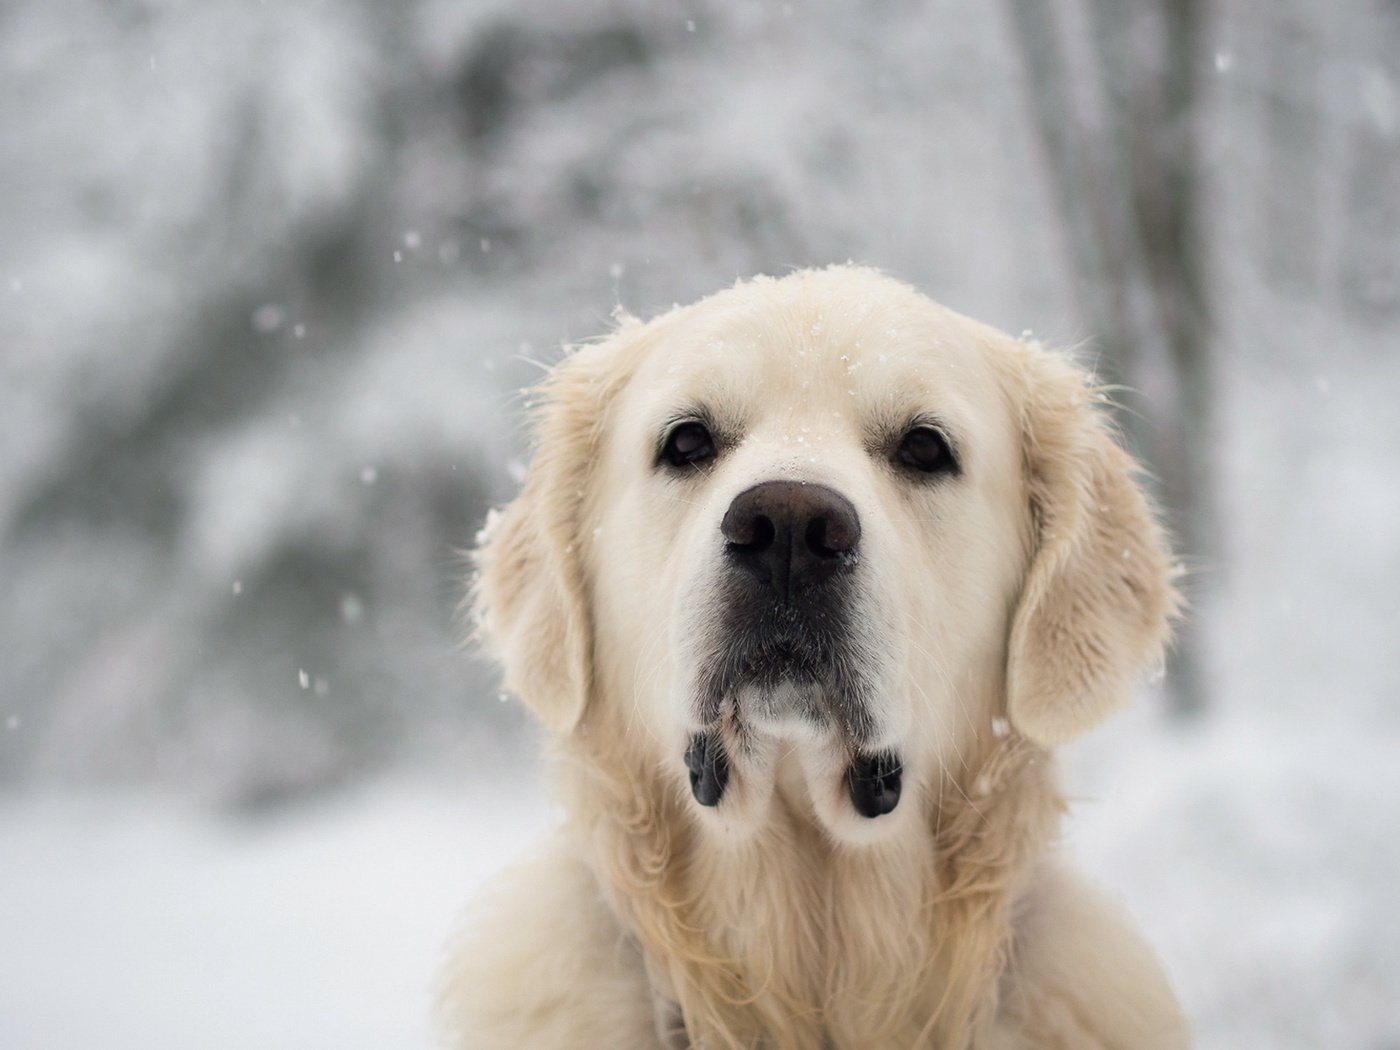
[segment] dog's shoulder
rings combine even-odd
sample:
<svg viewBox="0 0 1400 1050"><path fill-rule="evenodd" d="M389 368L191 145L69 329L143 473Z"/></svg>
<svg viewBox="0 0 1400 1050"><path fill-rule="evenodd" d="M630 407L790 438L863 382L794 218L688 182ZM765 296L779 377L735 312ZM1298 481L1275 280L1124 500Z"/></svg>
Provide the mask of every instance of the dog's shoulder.
<svg viewBox="0 0 1400 1050"><path fill-rule="evenodd" d="M1041 864L1026 891L1017 902L1011 956L1001 987L1001 1041L992 1045L1032 1050L1066 1047L1112 1050L1181 1050L1190 1046L1189 1028L1160 963L1124 907L1056 857Z"/></svg>
<svg viewBox="0 0 1400 1050"><path fill-rule="evenodd" d="M495 875L478 895L451 944L437 986L438 1024L451 1045L481 1050L543 1050L597 1046L648 1047L657 1045L650 990L638 946L622 930L573 839L561 830L550 837L523 860Z"/></svg>

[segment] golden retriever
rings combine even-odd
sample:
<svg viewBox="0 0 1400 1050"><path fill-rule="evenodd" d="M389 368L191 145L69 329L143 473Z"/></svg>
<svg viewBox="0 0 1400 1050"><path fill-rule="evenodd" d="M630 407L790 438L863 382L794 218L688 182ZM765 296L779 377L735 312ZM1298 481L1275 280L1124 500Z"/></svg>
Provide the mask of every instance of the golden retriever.
<svg viewBox="0 0 1400 1050"><path fill-rule="evenodd" d="M504 873L482 894L441 975L440 1016L455 1045L471 1050L563 1048L1137 1050L1188 1046L1186 1025L1158 962L1120 909L1069 871L1054 851L1063 806L1049 749L1090 728L1126 699L1136 672L1159 659L1176 603L1165 542L1088 378L1062 357L962 317L875 271L847 266L746 282L646 323L626 319L613 334L568 356L543 384L533 459L521 493L483 534L474 596L482 632L503 662L507 683L549 732L565 822L535 857Z"/></svg>

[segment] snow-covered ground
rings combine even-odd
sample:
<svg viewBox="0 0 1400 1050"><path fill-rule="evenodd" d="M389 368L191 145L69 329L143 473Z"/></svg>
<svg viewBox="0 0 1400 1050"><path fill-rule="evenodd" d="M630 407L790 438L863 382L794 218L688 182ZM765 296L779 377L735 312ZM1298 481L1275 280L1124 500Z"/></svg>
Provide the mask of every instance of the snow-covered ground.
<svg viewBox="0 0 1400 1050"><path fill-rule="evenodd" d="M1393 902L1400 867L1400 766L1396 765L1393 731L1349 721L1294 722L1268 718L1264 705L1187 730L1160 724L1152 709L1142 704L1068 749L1065 777L1075 803L1068 825L1067 844L1080 863L1128 904L1163 957L1194 1024L1201 1050L1379 1050L1400 1045L1400 911Z"/></svg>
<svg viewBox="0 0 1400 1050"><path fill-rule="evenodd" d="M180 1050L431 1047L429 987L443 941L473 888L556 820L534 765L524 761L505 778L391 778L265 817L221 815L164 796L135 794L20 797L0 802L0 1042L8 1050ZM1400 1042L1400 1002L1393 979L1400 966L1400 911L1393 906L1400 840L1395 834L1400 771L1388 741L1342 726L1297 732L1240 718L1185 732L1165 729L1144 703L1067 754L1067 779L1077 800L1069 825L1069 849L1136 914L1160 950L1197 1026L1200 1050L1381 1050Z"/></svg>
<svg viewBox="0 0 1400 1050"><path fill-rule="evenodd" d="M549 819L543 792L526 788L499 793L485 783L451 789L438 782L384 781L269 816L220 816L168 797L130 793L4 800L0 807L0 1043L7 1050L187 1050L307 1050L406 1050L431 1046L430 983L444 939L474 886L543 829Z"/></svg>

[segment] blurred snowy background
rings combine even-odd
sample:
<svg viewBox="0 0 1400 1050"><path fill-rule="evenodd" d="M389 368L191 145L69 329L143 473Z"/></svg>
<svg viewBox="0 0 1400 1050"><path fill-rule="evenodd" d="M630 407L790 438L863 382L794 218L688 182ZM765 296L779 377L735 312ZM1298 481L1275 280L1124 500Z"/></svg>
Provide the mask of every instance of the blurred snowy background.
<svg viewBox="0 0 1400 1050"><path fill-rule="evenodd" d="M616 303L644 315L754 273L855 258L888 269L963 312L1083 350L1123 392L1125 429L1155 471L1185 553L1198 613L1165 682L1067 756L1074 847L1140 917L1165 956L1207 1048L1400 1048L1400 599L1400 6L1393 0L1114 0L842 3L445 0L21 0L0 5L0 1042L5 1047L427 1047L427 986L440 940L473 885L551 820L522 715L498 702L493 673L455 650L460 558L490 501L508 498L522 468L516 392L564 342L599 333Z"/></svg>

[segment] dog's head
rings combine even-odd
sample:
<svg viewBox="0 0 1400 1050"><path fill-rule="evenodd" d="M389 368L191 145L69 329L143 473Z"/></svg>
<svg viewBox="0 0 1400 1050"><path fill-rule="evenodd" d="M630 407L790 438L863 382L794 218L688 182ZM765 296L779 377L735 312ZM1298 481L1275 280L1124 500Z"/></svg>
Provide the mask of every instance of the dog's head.
<svg viewBox="0 0 1400 1050"><path fill-rule="evenodd" d="M1083 375L1062 358L954 314L890 279L866 270L837 268L745 283L645 324L633 322L564 360L544 386L536 452L522 492L488 533L479 552L478 612L505 665L507 681L550 730L566 735L591 720L636 737L722 827L762 825L777 779L802 779L816 817L842 839L868 839L920 807L941 775L974 741L1014 730L1037 745L1056 744L1095 724L1126 696L1133 673L1159 656L1174 601L1162 537Z"/></svg>

